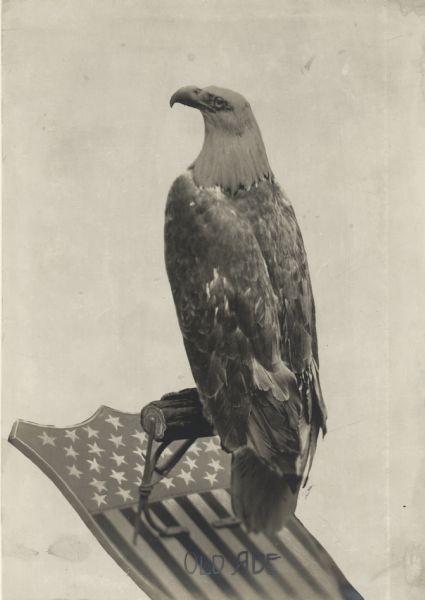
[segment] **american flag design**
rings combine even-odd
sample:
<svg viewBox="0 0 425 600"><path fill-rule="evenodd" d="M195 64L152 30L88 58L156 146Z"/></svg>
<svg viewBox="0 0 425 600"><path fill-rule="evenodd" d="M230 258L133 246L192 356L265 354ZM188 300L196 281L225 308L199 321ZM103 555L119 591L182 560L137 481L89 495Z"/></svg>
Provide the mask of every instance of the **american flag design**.
<svg viewBox="0 0 425 600"><path fill-rule="evenodd" d="M128 414L103 406L85 423L63 428L44 426L20 420L14 424L9 440L42 470L58 487L105 549L145 593L155 600L176 599L222 600L229 598L244 600L253 598L314 600L319 599L362 600L360 596L347 580L327 553L295 516L286 528L270 537L260 534L248 534L241 525L216 527L215 522L232 517L230 496L228 490L230 479L230 458L222 449L217 437L200 438L192 444L172 470L156 483L149 498L151 515L164 527L182 526L185 530L172 537L160 537L141 516L136 543L133 539L139 496L145 462L147 435L141 428L139 414ZM164 452L164 461L181 445L173 441Z"/></svg>

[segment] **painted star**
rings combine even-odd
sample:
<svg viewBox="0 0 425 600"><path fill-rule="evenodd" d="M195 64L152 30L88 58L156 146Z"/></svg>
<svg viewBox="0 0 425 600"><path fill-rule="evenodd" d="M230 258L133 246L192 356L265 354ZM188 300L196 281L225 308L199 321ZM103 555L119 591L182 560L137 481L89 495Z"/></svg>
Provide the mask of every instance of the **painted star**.
<svg viewBox="0 0 425 600"><path fill-rule="evenodd" d="M43 446L48 445L55 446L55 439L57 438L48 435L44 430L42 434L43 435L38 435L37 437L42 440L43 444Z"/></svg>
<svg viewBox="0 0 425 600"><path fill-rule="evenodd" d="M71 445L71 446L67 448L65 447L64 449L66 453L66 456L69 457L69 456L75 459L79 454L80 453L77 453Z"/></svg>
<svg viewBox="0 0 425 600"><path fill-rule="evenodd" d="M86 461L90 464L90 468L91 472L92 470L98 473L100 473L100 470L104 468L103 466L98 463L96 458L92 458L94 459L86 459Z"/></svg>
<svg viewBox="0 0 425 600"><path fill-rule="evenodd" d="M175 487L175 485L173 482L173 478L170 478L164 477L158 482L165 485L167 489L170 489L170 487Z"/></svg>
<svg viewBox="0 0 425 600"><path fill-rule="evenodd" d="M145 455L142 449L143 448L136 448L136 450L133 450L133 453L137 455L144 460L145 459Z"/></svg>
<svg viewBox="0 0 425 600"><path fill-rule="evenodd" d="M66 437L72 440L73 444L78 438L78 436L75 430L66 430L65 437Z"/></svg>
<svg viewBox="0 0 425 600"><path fill-rule="evenodd" d="M188 452L193 452L197 457L202 451L202 450L196 442L189 447Z"/></svg>
<svg viewBox="0 0 425 600"><path fill-rule="evenodd" d="M89 485L90 485L96 488L99 493L107 490L107 488L104 481L97 480L96 478L92 478L92 480Z"/></svg>
<svg viewBox="0 0 425 600"><path fill-rule="evenodd" d="M210 482L211 486L215 483L217 483L217 474L215 473L208 473L208 471L204 477L204 479L208 480Z"/></svg>
<svg viewBox="0 0 425 600"><path fill-rule="evenodd" d="M191 470L194 468L198 468L196 463L196 459L192 459L188 456L187 455L184 461L183 461L189 468Z"/></svg>
<svg viewBox="0 0 425 600"><path fill-rule="evenodd" d="M89 453L97 454L100 458L101 457L101 453L105 451L105 450L100 448L97 444L97 442L92 443L94 444L88 444L89 449L88 452Z"/></svg>
<svg viewBox="0 0 425 600"><path fill-rule="evenodd" d="M190 481L194 482L194 480L190 472L187 472L182 469L181 468L180 474L177 475L177 477L182 478L185 482L188 486Z"/></svg>
<svg viewBox="0 0 425 600"><path fill-rule="evenodd" d="M136 429L135 433L130 437L134 437L138 439L141 444L147 439L146 433L145 432L137 431Z"/></svg>
<svg viewBox="0 0 425 600"><path fill-rule="evenodd" d="M93 438L91 437L98 438L98 430L95 430L90 427L90 426L86 426L82 428L87 432L88 436L88 438Z"/></svg>
<svg viewBox="0 0 425 600"><path fill-rule="evenodd" d="M121 496L123 500L124 501L133 500L133 498L129 490L126 490L120 487L119 486L119 490L116 494Z"/></svg>
<svg viewBox="0 0 425 600"><path fill-rule="evenodd" d="M105 500L106 496L107 495L101 495L97 493L96 492L92 498L97 504L98 509L103 504L107 504Z"/></svg>
<svg viewBox="0 0 425 600"><path fill-rule="evenodd" d="M127 481L126 477L124 472L118 472L113 469L112 468L110 477L116 479L116 480L120 486L121 485L123 481Z"/></svg>
<svg viewBox="0 0 425 600"><path fill-rule="evenodd" d="M122 441L122 435L118 436L114 436L112 433L108 441L110 441L114 444L117 449L121 446L124 446L124 444Z"/></svg>
<svg viewBox="0 0 425 600"><path fill-rule="evenodd" d="M68 469L70 477L71 476L75 476L78 480L82 474L82 471L79 471L74 464L74 465L65 467Z"/></svg>
<svg viewBox="0 0 425 600"><path fill-rule="evenodd" d="M139 472L143 475L145 469L144 465L137 463L133 470L135 470Z"/></svg>
<svg viewBox="0 0 425 600"><path fill-rule="evenodd" d="M220 470L224 470L224 469L219 461L219 460L212 459L208 465L209 467L213 468L216 472Z"/></svg>
<svg viewBox="0 0 425 600"><path fill-rule="evenodd" d="M142 483L142 479L138 476L135 481L134 483L138 486L140 486Z"/></svg>
<svg viewBox="0 0 425 600"><path fill-rule="evenodd" d="M219 453L220 449L220 447L215 443L214 439L211 439L207 442L203 442L205 446L205 451L208 452L212 452Z"/></svg>
<svg viewBox="0 0 425 600"><path fill-rule="evenodd" d="M125 465L126 463L126 461L124 456L122 455L118 455L114 452L113 451L111 458L111 460L114 460L117 466L119 466L124 463Z"/></svg>
<svg viewBox="0 0 425 600"><path fill-rule="evenodd" d="M119 417L114 417L111 415L109 415L108 418L105 419L105 422L112 424L116 431L118 428L119 427L123 427L123 426L120 422Z"/></svg>

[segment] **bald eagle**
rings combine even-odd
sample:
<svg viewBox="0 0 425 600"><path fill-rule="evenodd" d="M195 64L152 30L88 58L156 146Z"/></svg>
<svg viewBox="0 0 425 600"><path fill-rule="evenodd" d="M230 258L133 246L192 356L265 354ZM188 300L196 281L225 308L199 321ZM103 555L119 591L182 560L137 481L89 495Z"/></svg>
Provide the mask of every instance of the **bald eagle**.
<svg viewBox="0 0 425 600"><path fill-rule="evenodd" d="M248 102L239 93L213 86L202 88L188 86L180 89L171 97L170 105L177 103L198 109L204 118L205 136L201 152L188 170L174 181L168 196L165 219L165 261L183 341L206 417L213 425L225 450L232 454L231 491L233 511L249 531L272 533L282 528L295 509L299 490L311 466L319 431L326 432L326 410L320 387L318 368L319 364L314 303L305 249L292 205L273 176L259 128Z"/></svg>

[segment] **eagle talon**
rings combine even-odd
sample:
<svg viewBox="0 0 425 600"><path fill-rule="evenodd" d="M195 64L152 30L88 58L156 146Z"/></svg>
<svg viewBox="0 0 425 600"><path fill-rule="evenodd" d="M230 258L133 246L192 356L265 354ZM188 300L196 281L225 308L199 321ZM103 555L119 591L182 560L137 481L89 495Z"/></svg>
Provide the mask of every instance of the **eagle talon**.
<svg viewBox="0 0 425 600"><path fill-rule="evenodd" d="M233 528L241 525L241 520L236 517L231 516L222 518L216 520L211 523L212 527L217 528L215 529L229 528Z"/></svg>

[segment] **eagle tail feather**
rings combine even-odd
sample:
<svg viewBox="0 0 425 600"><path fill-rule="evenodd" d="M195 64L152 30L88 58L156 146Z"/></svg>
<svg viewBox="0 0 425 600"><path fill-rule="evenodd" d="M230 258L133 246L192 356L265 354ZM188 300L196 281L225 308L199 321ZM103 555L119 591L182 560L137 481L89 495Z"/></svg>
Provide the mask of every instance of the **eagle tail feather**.
<svg viewBox="0 0 425 600"><path fill-rule="evenodd" d="M308 455L307 459L308 463L306 474L304 477L303 488L305 488L307 484L312 466L313 461L315 454L317 446L317 440L319 432L319 426L313 421L310 426L309 440Z"/></svg>
<svg viewBox="0 0 425 600"><path fill-rule="evenodd" d="M315 400L320 412L320 427L322 430L323 438L326 434L327 430L326 424L327 418L327 410L324 401L321 389L318 368L316 363L313 359L312 379L313 383L313 389Z"/></svg>
<svg viewBox="0 0 425 600"><path fill-rule="evenodd" d="M241 519L248 531L263 532L270 534L280 530L294 513L296 506L300 482L300 478L293 473L287 474L283 473L272 464L256 454L254 450L245 446L232 453L231 487L232 507L236 516Z"/></svg>

